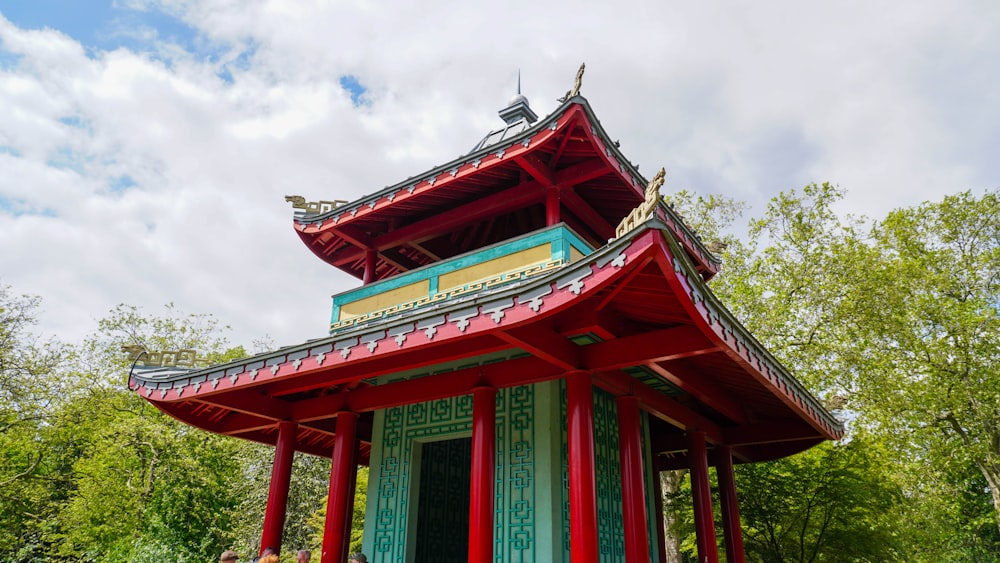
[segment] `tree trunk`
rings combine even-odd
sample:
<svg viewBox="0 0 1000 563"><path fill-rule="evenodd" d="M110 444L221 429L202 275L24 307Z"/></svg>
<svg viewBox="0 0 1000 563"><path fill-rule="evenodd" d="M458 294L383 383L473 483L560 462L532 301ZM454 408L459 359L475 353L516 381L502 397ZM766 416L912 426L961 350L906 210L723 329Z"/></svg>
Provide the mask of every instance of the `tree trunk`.
<svg viewBox="0 0 1000 563"><path fill-rule="evenodd" d="M986 461L984 462L978 462L977 465L987 482L991 494L994 510L995 523L1000 531L1000 471L996 465Z"/></svg>
<svg viewBox="0 0 1000 563"><path fill-rule="evenodd" d="M681 538L676 525L680 521L679 512L685 506L677 501L676 496L680 489L685 476L686 470L661 471L661 494L664 500L664 533L666 548L666 559L664 563L679 563L683 561L680 548L681 544Z"/></svg>

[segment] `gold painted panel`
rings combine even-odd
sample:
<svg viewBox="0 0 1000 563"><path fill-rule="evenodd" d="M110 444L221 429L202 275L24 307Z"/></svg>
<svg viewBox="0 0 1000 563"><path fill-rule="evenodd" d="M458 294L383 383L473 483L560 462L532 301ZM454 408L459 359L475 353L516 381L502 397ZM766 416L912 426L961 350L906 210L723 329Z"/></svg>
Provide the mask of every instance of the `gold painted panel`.
<svg viewBox="0 0 1000 563"><path fill-rule="evenodd" d="M507 271L523 268L528 265L551 260L551 244L547 242L545 244L507 255L439 276L438 291L445 291L451 288L459 287L484 278L488 278Z"/></svg>
<svg viewBox="0 0 1000 563"><path fill-rule="evenodd" d="M340 310L339 321L365 314L370 312L388 308L393 305L416 300L422 297L427 297L430 290L430 280L422 280L417 282L355 301L341 305Z"/></svg>

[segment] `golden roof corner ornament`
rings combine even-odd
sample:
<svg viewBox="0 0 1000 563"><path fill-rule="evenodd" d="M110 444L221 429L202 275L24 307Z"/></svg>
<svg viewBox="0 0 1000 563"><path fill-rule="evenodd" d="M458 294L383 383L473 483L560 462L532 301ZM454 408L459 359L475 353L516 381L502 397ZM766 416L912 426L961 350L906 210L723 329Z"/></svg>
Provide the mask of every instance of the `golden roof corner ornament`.
<svg viewBox="0 0 1000 563"><path fill-rule="evenodd" d="M557 101L563 102L579 95L583 76L585 69L585 63L582 62L576 74L572 89L567 92L564 97Z"/></svg>
<svg viewBox="0 0 1000 563"><path fill-rule="evenodd" d="M663 185L665 176L665 169L661 167L657 173L649 182L645 191L645 200L634 209L621 221L616 229L616 238L619 238L647 220L653 215L656 207L660 200L659 188Z"/></svg>
<svg viewBox="0 0 1000 563"><path fill-rule="evenodd" d="M127 353L134 362L149 367L174 367L193 368L208 364L206 359L199 357L197 351L192 349L149 351L143 346L134 344L122 346L122 350Z"/></svg>
<svg viewBox="0 0 1000 563"><path fill-rule="evenodd" d="M307 202L303 196L297 195L285 195L285 202L291 202L293 209L301 209L306 214L310 215L324 213L330 211L339 206L347 203L347 200L333 200L331 201L323 200L316 202Z"/></svg>

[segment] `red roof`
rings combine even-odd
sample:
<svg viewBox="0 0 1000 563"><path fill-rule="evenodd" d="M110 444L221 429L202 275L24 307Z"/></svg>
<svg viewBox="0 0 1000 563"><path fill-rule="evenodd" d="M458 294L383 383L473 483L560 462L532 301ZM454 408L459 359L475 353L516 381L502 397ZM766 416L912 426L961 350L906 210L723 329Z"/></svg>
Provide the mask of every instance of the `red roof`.
<svg viewBox="0 0 1000 563"><path fill-rule="evenodd" d="M296 230L303 241L319 258L360 279L364 276L366 248L378 250L375 281L546 227L546 199L557 193L561 206L560 220L597 248L613 237L616 224L642 201L647 181L621 153L599 123L586 100L579 96L569 99L548 116L519 133L483 147L439 167L361 199L323 213L296 217ZM680 219L667 209L668 224L701 274L707 279L717 272L718 263Z"/></svg>
<svg viewBox="0 0 1000 563"><path fill-rule="evenodd" d="M370 413L377 409L470 393L477 384L505 387L558 378L572 369L592 371L595 384L616 394L633 393L654 417L650 430L656 454L685 451L684 431L704 430L709 443L731 445L737 461L757 461L788 455L842 435L843 428L754 338L711 293L698 266L677 241L664 205L653 219L583 259L517 285L488 290L438 308L379 319L312 341L211 368L163 373L136 371L129 385L162 410L189 424L217 432L274 444L278 420L299 422L298 449L329 457L336 414L345 409L363 413L362 440L370 442ZM378 384L377 375L407 373L407 380Z"/></svg>

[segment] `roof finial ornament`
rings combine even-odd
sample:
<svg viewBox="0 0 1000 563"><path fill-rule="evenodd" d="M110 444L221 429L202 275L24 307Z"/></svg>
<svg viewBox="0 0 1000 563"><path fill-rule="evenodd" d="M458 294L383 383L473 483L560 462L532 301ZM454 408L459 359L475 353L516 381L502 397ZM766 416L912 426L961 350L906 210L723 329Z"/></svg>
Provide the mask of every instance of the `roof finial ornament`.
<svg viewBox="0 0 1000 563"><path fill-rule="evenodd" d="M665 169L661 167L657 173L649 182L645 191L645 199L620 222L616 230L616 238L619 238L647 220L652 217L657 206L660 200L659 188L663 185L665 176Z"/></svg>
<svg viewBox="0 0 1000 563"><path fill-rule="evenodd" d="M585 63L582 62L576 74L572 89L568 91L564 97L557 101L563 102L579 95L580 90L582 83L582 79L585 69Z"/></svg>

